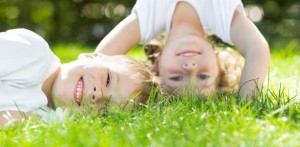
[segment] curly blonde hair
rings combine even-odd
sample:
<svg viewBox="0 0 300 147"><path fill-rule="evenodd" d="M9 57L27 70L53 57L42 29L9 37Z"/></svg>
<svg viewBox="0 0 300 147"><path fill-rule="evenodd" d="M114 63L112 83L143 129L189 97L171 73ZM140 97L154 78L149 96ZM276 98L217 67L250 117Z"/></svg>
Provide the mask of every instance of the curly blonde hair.
<svg viewBox="0 0 300 147"><path fill-rule="evenodd" d="M219 74L217 83L217 89L221 92L233 92L239 89L239 84L242 72L243 65L243 61L241 57L236 51L229 47L224 49L219 49L217 48L215 52L216 52L217 61L219 66L220 71Z"/></svg>

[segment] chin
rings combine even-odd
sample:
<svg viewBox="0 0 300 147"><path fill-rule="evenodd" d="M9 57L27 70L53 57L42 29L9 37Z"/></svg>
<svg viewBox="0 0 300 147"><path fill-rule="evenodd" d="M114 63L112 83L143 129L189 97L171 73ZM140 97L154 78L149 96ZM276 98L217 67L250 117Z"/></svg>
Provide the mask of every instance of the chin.
<svg viewBox="0 0 300 147"><path fill-rule="evenodd" d="M57 78L53 85L52 94L53 99L55 106L59 106L64 105L65 102L63 101L63 97L64 99L66 94L64 88L64 87L60 79L61 78Z"/></svg>

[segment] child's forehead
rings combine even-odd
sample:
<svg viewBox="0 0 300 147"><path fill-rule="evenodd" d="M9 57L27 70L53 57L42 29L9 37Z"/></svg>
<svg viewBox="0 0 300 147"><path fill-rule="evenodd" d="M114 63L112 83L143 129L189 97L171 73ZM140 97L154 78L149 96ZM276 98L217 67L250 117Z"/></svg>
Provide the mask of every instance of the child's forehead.
<svg viewBox="0 0 300 147"><path fill-rule="evenodd" d="M102 64L106 66L108 68L113 69L111 70L116 70L121 71L134 73L136 70L135 71L135 66L134 66L129 62L126 60L107 60L105 61L100 61L100 63L102 62Z"/></svg>
<svg viewBox="0 0 300 147"><path fill-rule="evenodd" d="M113 56L103 56L96 58L97 60L102 61L108 61L114 63L120 63L124 61L128 61L129 59L125 57L127 56L119 55L115 55Z"/></svg>

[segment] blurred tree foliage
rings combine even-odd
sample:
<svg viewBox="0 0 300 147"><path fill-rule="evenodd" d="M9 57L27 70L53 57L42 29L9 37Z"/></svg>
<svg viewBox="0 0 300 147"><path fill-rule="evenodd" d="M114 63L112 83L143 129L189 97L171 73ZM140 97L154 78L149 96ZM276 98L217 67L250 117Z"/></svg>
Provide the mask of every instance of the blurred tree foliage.
<svg viewBox="0 0 300 147"><path fill-rule="evenodd" d="M0 31L4 31L8 29L20 27L28 28L36 32L46 38L50 42L80 42L96 44L119 22L130 13L132 7L136 0L0 0ZM250 9L246 9L249 14L253 15L254 19L258 19L255 23L268 40L270 42L287 39L287 40L294 39L299 41L300 35L300 4L299 0L243 0L244 6Z"/></svg>

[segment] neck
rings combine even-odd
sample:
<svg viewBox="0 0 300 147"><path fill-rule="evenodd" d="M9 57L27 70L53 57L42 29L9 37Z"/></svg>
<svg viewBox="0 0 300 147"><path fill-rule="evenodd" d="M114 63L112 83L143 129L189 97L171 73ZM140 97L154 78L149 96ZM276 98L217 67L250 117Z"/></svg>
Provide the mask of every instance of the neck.
<svg viewBox="0 0 300 147"><path fill-rule="evenodd" d="M53 85L59 72L60 72L61 68L59 67L50 77L45 80L42 86L42 90L46 96L48 101L48 106L54 108L54 105L52 95L52 91Z"/></svg>
<svg viewBox="0 0 300 147"><path fill-rule="evenodd" d="M178 2L177 6L176 7L172 18L171 27L169 35L169 36L171 39L173 35L174 36L186 34L190 34L199 35L204 37L204 32L202 28L201 21L200 23L199 17L193 6L186 2Z"/></svg>

